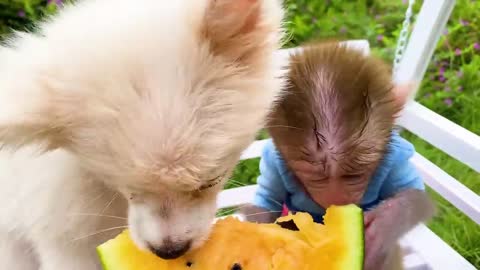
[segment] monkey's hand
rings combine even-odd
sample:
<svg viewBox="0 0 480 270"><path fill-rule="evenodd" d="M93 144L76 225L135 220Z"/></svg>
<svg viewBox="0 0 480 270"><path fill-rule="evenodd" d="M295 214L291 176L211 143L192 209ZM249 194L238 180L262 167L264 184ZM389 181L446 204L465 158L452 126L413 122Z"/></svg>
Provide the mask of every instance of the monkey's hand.
<svg viewBox="0 0 480 270"><path fill-rule="evenodd" d="M419 223L426 220L432 216L434 212L434 207L426 194L422 191L410 189L400 192L391 198L386 200L376 208L365 213L364 217L365 233L365 246L366 250L365 265L365 270L376 270L383 269L387 259L392 249L400 237Z"/></svg>
<svg viewBox="0 0 480 270"><path fill-rule="evenodd" d="M365 270L377 270L382 269L386 261L389 251L389 247L393 247L398 236L395 228L397 220L395 216L394 212L398 212L397 207L393 202L385 202L385 203L373 210L366 212L364 217L365 233L365 247L366 251L365 262Z"/></svg>

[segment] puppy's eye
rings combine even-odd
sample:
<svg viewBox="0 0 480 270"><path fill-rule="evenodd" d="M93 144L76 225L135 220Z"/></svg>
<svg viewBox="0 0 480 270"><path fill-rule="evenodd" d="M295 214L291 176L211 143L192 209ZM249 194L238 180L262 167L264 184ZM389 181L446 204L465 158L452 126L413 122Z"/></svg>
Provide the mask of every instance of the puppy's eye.
<svg viewBox="0 0 480 270"><path fill-rule="evenodd" d="M200 190L205 190L213 187L219 184L224 179L225 175L226 174L221 174L223 175L218 176L215 178L209 180L203 185L198 189Z"/></svg>
<svg viewBox="0 0 480 270"><path fill-rule="evenodd" d="M135 190L136 191L131 191L127 194L126 199L127 197L129 202L130 201L132 203L143 203L145 198L144 196L145 194L143 192Z"/></svg>
<svg viewBox="0 0 480 270"><path fill-rule="evenodd" d="M133 202L137 202L139 201L139 197L138 194L134 193L130 193L128 197L129 201Z"/></svg>

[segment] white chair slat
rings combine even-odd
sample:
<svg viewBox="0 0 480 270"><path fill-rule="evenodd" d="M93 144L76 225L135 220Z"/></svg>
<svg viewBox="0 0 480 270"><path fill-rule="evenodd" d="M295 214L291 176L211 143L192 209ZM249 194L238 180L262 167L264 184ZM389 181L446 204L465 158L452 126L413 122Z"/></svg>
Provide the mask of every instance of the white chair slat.
<svg viewBox="0 0 480 270"><path fill-rule="evenodd" d="M401 241L403 246L409 246L415 254L422 258L422 259L429 268L426 269L443 270L473 270L477 269L439 237L423 224L421 224L412 230L403 237Z"/></svg>
<svg viewBox="0 0 480 270"><path fill-rule="evenodd" d="M427 262L417 253L415 252L411 252L405 255L404 256L403 261L403 265L405 270L428 270L432 269L428 266Z"/></svg>
<svg viewBox="0 0 480 270"><path fill-rule="evenodd" d="M433 163L421 155L417 153L411 159L413 164L415 165L422 175L425 183L437 192L478 224L480 224L480 197L471 190L458 181Z"/></svg>
<svg viewBox="0 0 480 270"><path fill-rule="evenodd" d="M256 158L261 156L262 152L263 149L267 141L268 140L256 140L258 141L254 141L247 149L246 148L243 152L240 159L242 160L247 159Z"/></svg>
<svg viewBox="0 0 480 270"><path fill-rule="evenodd" d="M257 188L257 185L251 185L247 186L236 188L225 190L220 193L217 199L217 208L221 209L222 208L235 207L244 204L252 202L255 192Z"/></svg>
<svg viewBox="0 0 480 270"><path fill-rule="evenodd" d="M480 137L464 128L454 123L442 116L430 110L417 102L411 102L405 109L402 116L397 123L404 127L441 150L465 164L480 173Z"/></svg>

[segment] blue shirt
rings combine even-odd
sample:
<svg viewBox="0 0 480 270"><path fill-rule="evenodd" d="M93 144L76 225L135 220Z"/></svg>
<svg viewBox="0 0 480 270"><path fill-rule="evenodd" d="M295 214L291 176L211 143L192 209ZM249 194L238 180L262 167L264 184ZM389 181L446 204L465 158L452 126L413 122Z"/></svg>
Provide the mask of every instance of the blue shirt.
<svg viewBox="0 0 480 270"><path fill-rule="evenodd" d="M310 213L316 222L322 222L325 211L322 207L313 201L305 192L303 188L295 179L293 175L286 166L284 161L270 139L267 143L263 151L260 163L260 175L257 180L258 186L254 199L253 204L271 211L282 211L283 204L286 204L289 210L293 212L301 211ZM373 175L359 206L365 211L374 207L381 201L394 195L394 194L406 189L412 189L425 190L424 184L419 174L413 165L410 160L415 151L413 145L401 137L397 132L393 132L386 153Z"/></svg>

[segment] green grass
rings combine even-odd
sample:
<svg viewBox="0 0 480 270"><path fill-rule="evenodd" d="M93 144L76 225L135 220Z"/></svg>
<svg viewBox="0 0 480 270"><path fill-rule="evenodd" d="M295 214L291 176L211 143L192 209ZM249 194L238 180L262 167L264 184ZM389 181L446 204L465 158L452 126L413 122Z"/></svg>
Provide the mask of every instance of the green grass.
<svg viewBox="0 0 480 270"><path fill-rule="evenodd" d="M418 101L431 109L475 133L480 135L480 1L466 0L457 0L457 5L448 24L448 28L438 45L418 95ZM355 38L368 39L375 54L389 61L393 59L396 42L406 7L402 0L324 0L320 1L298 0L284 0L287 11L287 28L291 36L284 46L292 47L313 39L336 37L342 39L350 39ZM478 268L480 268L480 228L454 207L432 191L430 191L440 209L437 217L429 224L430 228ZM0 39L8 34L12 29L32 29L33 23L47 14L55 13L57 6L55 1L37 0L0 0ZM410 133L403 135L413 142L419 152L459 180L475 192L480 194L480 175ZM228 183L226 188L255 183L258 172L258 158L242 162L238 165L232 178L236 181ZM419 10L421 1L417 1L415 11ZM259 137L264 138L267 134L263 133Z"/></svg>

